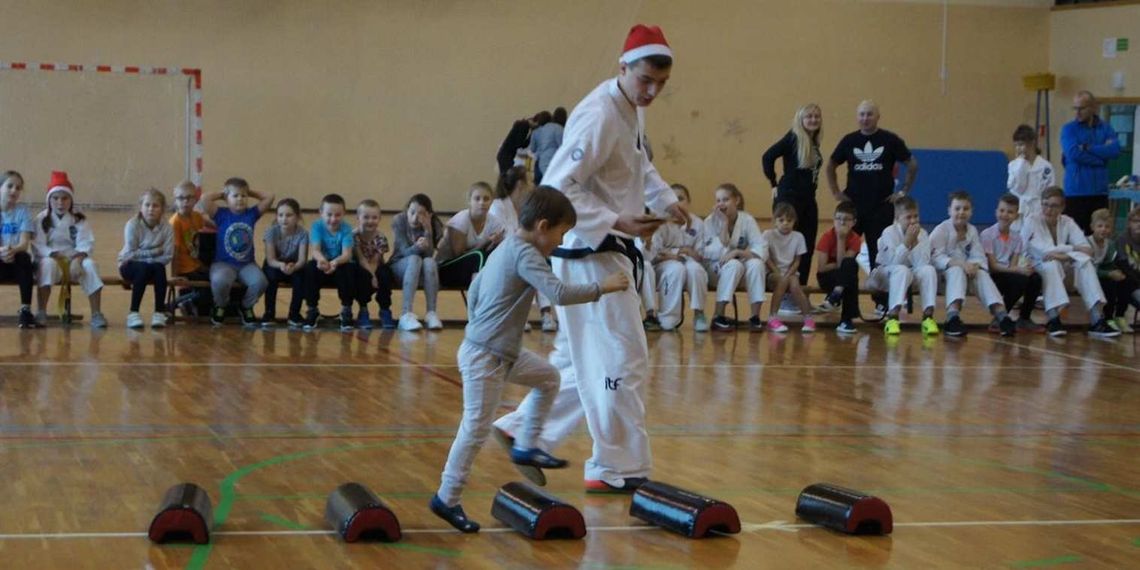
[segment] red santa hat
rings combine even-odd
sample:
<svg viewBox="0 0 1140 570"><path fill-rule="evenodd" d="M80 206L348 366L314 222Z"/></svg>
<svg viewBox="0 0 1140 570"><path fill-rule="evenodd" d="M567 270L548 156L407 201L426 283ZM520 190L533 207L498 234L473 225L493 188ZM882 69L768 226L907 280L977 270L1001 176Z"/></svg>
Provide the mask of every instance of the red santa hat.
<svg viewBox="0 0 1140 570"><path fill-rule="evenodd" d="M74 198L74 191L72 185L69 180L66 172L62 171L53 171L48 186L45 200L50 207L50 198L53 193L58 192L66 192L70 198Z"/></svg>
<svg viewBox="0 0 1140 570"><path fill-rule="evenodd" d="M619 61L623 63L631 63L645 57L659 55L667 56L671 58L673 54L666 40L662 30L657 26L647 26L640 23L631 28L624 45L624 49Z"/></svg>

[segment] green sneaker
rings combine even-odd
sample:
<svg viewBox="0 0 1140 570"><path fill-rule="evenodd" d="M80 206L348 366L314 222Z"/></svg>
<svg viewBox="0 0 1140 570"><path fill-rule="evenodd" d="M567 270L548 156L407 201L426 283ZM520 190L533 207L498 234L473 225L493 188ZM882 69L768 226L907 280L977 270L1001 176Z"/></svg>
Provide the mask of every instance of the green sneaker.
<svg viewBox="0 0 1140 570"><path fill-rule="evenodd" d="M931 317L927 317L922 320L921 329L924 336L931 336L938 335L940 331L936 321Z"/></svg>
<svg viewBox="0 0 1140 570"><path fill-rule="evenodd" d="M900 324L898 318L888 318L884 326L884 330L885 334L890 335L899 335L901 331Z"/></svg>

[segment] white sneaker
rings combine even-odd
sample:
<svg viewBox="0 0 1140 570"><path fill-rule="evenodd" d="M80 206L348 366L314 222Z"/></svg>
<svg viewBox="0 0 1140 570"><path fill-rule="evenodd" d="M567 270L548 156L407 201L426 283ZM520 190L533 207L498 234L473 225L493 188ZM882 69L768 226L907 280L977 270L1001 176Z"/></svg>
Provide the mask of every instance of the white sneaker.
<svg viewBox="0 0 1140 570"><path fill-rule="evenodd" d="M699 332L707 332L710 330L710 326L706 316L702 313L703 314L696 315L694 319L694 331Z"/></svg>
<svg viewBox="0 0 1140 570"><path fill-rule="evenodd" d="M35 318L36 323L41 327L45 327L47 323L48 317L46 310L40 310L37 311Z"/></svg>
<svg viewBox="0 0 1140 570"><path fill-rule="evenodd" d="M152 316L151 325L151 329L159 329L164 328L167 324L168 319L166 314L160 312L156 313Z"/></svg>
<svg viewBox="0 0 1140 570"><path fill-rule="evenodd" d="M416 331L423 328L417 317L412 313L405 313L400 318L398 322L398 329L405 331Z"/></svg>
<svg viewBox="0 0 1140 570"><path fill-rule="evenodd" d="M138 312L131 312L127 314L126 324L127 328L132 329L141 329L145 327L144 322L141 316Z"/></svg>
<svg viewBox="0 0 1140 570"><path fill-rule="evenodd" d="M443 324L434 311L432 311L425 314L425 321L427 329L432 330L440 330L443 328Z"/></svg>
<svg viewBox="0 0 1140 570"><path fill-rule="evenodd" d="M524 332L529 332L532 330L532 326L528 319L524 324Z"/></svg>
<svg viewBox="0 0 1140 570"><path fill-rule="evenodd" d="M558 323L553 314L553 311L549 311L542 314L542 319L541 328L543 332L557 332L558 328Z"/></svg>

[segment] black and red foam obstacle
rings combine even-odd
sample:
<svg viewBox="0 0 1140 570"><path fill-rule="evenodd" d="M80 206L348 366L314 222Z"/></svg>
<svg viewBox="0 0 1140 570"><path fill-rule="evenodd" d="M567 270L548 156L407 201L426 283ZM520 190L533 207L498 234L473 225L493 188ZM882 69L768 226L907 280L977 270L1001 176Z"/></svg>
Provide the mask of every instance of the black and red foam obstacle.
<svg viewBox="0 0 1140 570"><path fill-rule="evenodd" d="M148 538L155 543L174 542L192 542L198 544L205 544L209 542L209 535L213 525L212 507L210 499L205 490L192 483L182 483L169 488L164 495L159 508L148 529Z"/></svg>
<svg viewBox="0 0 1140 570"><path fill-rule="evenodd" d="M638 487L633 495L629 515L649 523L691 538L702 538L714 533L719 534L735 534L740 532L741 526L738 515L734 508L729 504L657 481L650 481Z"/></svg>
<svg viewBox="0 0 1140 570"><path fill-rule="evenodd" d="M528 484L517 482L510 482L500 488L494 499L491 513L494 518L532 539L541 540L560 538L581 539L586 535L586 525L580 512L572 506Z"/></svg>
<svg viewBox="0 0 1140 570"><path fill-rule="evenodd" d="M365 486L351 481L340 486L331 493L327 500L325 517L327 521L346 542L351 543L363 540L377 540L383 542L397 542L403 537L398 519L385 503Z"/></svg>
<svg viewBox="0 0 1140 570"><path fill-rule="evenodd" d="M797 500L796 515L812 523L845 533L858 535L875 534L883 535L892 533L893 527L893 518L889 505L882 499L853 490L826 483L817 483L804 488Z"/></svg>

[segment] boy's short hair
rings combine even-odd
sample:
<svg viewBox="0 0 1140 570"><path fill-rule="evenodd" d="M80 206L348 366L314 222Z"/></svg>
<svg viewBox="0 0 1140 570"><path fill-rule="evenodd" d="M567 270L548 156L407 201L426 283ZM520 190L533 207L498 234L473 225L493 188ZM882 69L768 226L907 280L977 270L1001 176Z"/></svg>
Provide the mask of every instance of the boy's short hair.
<svg viewBox="0 0 1140 570"><path fill-rule="evenodd" d="M1015 130L1012 136L1013 142L1029 143L1037 142L1038 138L1036 130L1032 127L1026 124L1020 124Z"/></svg>
<svg viewBox="0 0 1140 570"><path fill-rule="evenodd" d="M1090 219L1090 226L1098 222L1106 223L1112 226L1112 213L1106 208L1101 208L1092 212Z"/></svg>
<svg viewBox="0 0 1140 570"><path fill-rule="evenodd" d="M793 206L789 202L781 201L777 202L773 210L773 219L786 218L794 221L798 218L796 212Z"/></svg>
<svg viewBox="0 0 1140 570"><path fill-rule="evenodd" d="M634 60L628 63L627 66L630 69L634 69L639 63L644 62L655 70L662 70L671 69L673 62L673 57L666 55L652 55Z"/></svg>
<svg viewBox="0 0 1140 570"><path fill-rule="evenodd" d="M1065 195L1063 189L1058 186L1049 186L1042 191L1041 200L1043 201L1052 198L1059 197L1063 200L1065 199Z"/></svg>
<svg viewBox="0 0 1140 570"><path fill-rule="evenodd" d="M373 199L364 199L358 204L357 209L364 208L374 208L379 210L380 206L378 202Z"/></svg>
<svg viewBox="0 0 1140 570"><path fill-rule="evenodd" d="M670 186L673 191L683 193L686 199L687 200L691 201L691 197L690 193L688 189L685 185L679 183L675 183Z"/></svg>
<svg viewBox="0 0 1140 570"><path fill-rule="evenodd" d="M894 212L896 217L902 213L910 211L918 211L918 202L909 196L903 196L894 201Z"/></svg>
<svg viewBox="0 0 1140 570"><path fill-rule="evenodd" d="M1018 197L1011 193L1008 192L999 197L998 203L1003 203L1016 209L1019 209L1020 205L1020 201Z"/></svg>
<svg viewBox="0 0 1140 570"><path fill-rule="evenodd" d="M244 190L248 193L250 188L248 183L245 179L238 177L231 177L225 181L223 188L225 193L228 194L232 188L232 190Z"/></svg>
<svg viewBox="0 0 1140 570"><path fill-rule="evenodd" d="M532 231L539 220L545 219L551 227L566 224L572 227L577 223L576 213L572 204L566 196L560 191L548 186L539 186L526 197L520 209L518 218L520 226L527 231Z"/></svg>
<svg viewBox="0 0 1140 570"><path fill-rule="evenodd" d="M948 194L948 204L949 204L956 200L963 201L967 202L973 205L972 198L968 192L964 190L956 190Z"/></svg>
<svg viewBox="0 0 1140 570"><path fill-rule="evenodd" d="M331 193L326 195L322 197L321 202L322 208L324 204L328 204L339 205L343 208L346 204L344 198L340 195L335 193Z"/></svg>
<svg viewBox="0 0 1140 570"><path fill-rule="evenodd" d="M189 192L192 194L197 194L198 190L197 186L193 182L189 180L184 180L175 186L173 190L173 194L176 194L180 191L184 191Z"/></svg>
<svg viewBox="0 0 1140 570"><path fill-rule="evenodd" d="M837 203L835 210L835 215L844 214L857 218L857 210L853 202L847 200Z"/></svg>

